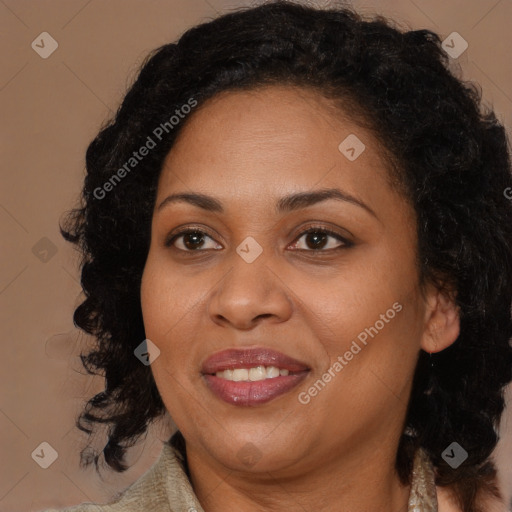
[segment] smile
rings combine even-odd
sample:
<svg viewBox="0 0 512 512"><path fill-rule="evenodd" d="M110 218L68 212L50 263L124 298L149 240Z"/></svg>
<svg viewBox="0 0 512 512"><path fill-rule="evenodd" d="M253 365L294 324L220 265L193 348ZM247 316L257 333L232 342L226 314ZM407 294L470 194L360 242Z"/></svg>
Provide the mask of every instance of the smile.
<svg viewBox="0 0 512 512"><path fill-rule="evenodd" d="M295 359L268 348L237 348L223 351L212 355L204 363L202 367L202 375L207 387L216 397L229 404L243 406L254 406L266 403L292 390L307 376L310 370L306 365Z"/></svg>

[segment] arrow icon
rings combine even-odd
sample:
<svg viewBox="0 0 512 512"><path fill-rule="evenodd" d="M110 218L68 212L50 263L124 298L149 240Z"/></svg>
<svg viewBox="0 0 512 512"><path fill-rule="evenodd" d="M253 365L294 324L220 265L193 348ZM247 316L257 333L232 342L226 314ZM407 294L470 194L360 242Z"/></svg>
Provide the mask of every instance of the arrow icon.
<svg viewBox="0 0 512 512"><path fill-rule="evenodd" d="M44 48L45 46L44 41L43 39L39 40L41 41L41 44L37 44L37 43L34 45L40 48Z"/></svg>
<svg viewBox="0 0 512 512"><path fill-rule="evenodd" d="M454 450L452 448L450 451L450 454L446 453L445 454L446 457L450 458L454 458L455 456Z"/></svg>
<svg viewBox="0 0 512 512"><path fill-rule="evenodd" d="M247 242L245 245L245 249L240 249L240 252L244 252L248 253L249 252L249 248Z"/></svg>
<svg viewBox="0 0 512 512"><path fill-rule="evenodd" d="M455 46L454 40L452 39L450 39L451 44L446 43L446 45L445 46L450 48L454 48Z"/></svg>
<svg viewBox="0 0 512 512"><path fill-rule="evenodd" d="M41 450L40 454L36 453L35 452L35 456L40 458L44 458L45 456L43 448L41 448Z"/></svg>
<svg viewBox="0 0 512 512"><path fill-rule="evenodd" d="M353 147L346 149L347 154L348 153L351 152L350 156L353 157L354 157L355 152L355 148Z"/></svg>

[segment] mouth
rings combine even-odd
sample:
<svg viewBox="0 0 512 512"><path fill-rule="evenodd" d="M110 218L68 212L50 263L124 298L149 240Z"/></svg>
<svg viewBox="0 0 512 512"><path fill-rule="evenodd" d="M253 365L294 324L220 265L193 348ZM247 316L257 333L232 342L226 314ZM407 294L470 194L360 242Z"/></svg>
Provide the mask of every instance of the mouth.
<svg viewBox="0 0 512 512"><path fill-rule="evenodd" d="M203 363L202 374L209 390L218 398L233 405L246 406L254 406L266 403L292 390L306 377L310 370L307 365L295 359L273 350L266 348L247 348L243 349L229 349L212 355Z"/></svg>

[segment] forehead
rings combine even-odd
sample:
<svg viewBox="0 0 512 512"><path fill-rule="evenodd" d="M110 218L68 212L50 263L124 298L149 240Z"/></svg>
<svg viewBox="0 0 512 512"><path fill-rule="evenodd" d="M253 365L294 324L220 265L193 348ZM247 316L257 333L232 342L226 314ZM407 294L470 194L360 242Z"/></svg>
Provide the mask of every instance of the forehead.
<svg viewBox="0 0 512 512"><path fill-rule="evenodd" d="M173 189L201 188L202 192L210 193L228 200L242 197L248 198L275 196L277 190L302 191L319 187L341 185L349 191L367 188L374 189L388 186L389 172L382 146L374 135L351 120L345 112L314 90L280 85L240 91L228 91L218 94L201 105L186 121L164 163L159 185L159 196Z"/></svg>

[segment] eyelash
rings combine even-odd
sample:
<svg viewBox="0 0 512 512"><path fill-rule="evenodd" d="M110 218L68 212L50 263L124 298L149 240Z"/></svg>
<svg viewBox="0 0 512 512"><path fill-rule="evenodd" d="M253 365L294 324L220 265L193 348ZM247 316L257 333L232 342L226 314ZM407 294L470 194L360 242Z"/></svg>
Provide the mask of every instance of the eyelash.
<svg viewBox="0 0 512 512"><path fill-rule="evenodd" d="M323 253L351 248L354 244L336 232L320 226L310 226L299 234L295 239L294 244L298 242L303 236L311 233L328 235L334 238L343 244L343 245L333 248L325 250L323 249L297 249L295 250L311 253ZM198 234L205 235L213 240L213 237L207 232L202 229L193 227L188 227L172 235L165 240L164 245L171 248L176 240L181 236L188 234ZM179 249L175 249L185 253L204 252L204 249L190 250Z"/></svg>

